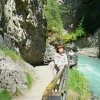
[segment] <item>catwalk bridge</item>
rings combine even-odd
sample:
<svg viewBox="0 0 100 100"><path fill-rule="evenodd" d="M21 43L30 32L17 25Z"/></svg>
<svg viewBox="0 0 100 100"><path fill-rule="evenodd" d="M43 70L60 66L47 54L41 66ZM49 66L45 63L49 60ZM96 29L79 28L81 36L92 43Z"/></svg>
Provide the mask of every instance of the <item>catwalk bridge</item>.
<svg viewBox="0 0 100 100"><path fill-rule="evenodd" d="M68 74L69 66L67 65L65 65L63 69L58 72L57 74L49 84L46 88L43 94L42 99L43 100L67 100L68 85Z"/></svg>

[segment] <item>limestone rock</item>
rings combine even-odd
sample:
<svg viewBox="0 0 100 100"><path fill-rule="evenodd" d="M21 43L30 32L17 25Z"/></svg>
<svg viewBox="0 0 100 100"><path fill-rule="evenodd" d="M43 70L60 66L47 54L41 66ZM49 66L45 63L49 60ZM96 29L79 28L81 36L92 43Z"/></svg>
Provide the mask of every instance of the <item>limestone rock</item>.
<svg viewBox="0 0 100 100"><path fill-rule="evenodd" d="M43 13L42 8L43 10L43 5L41 1L37 0L0 0L0 8L2 8L1 11L2 17L1 15L2 23L1 21L2 25L0 27L3 29L1 37L4 38L5 34L10 37L8 38L11 39L11 43L9 43L9 45L5 43L4 46L11 49L12 48L21 55L24 59L25 60L29 63L34 65L35 64L39 64L43 63L43 55L45 51L45 40L46 42L45 34L47 30L47 27L45 15ZM2 45L0 45L0 47L5 47ZM13 45L10 44L12 43ZM10 47L8 46L11 45Z"/></svg>
<svg viewBox="0 0 100 100"><path fill-rule="evenodd" d="M51 45L48 45L48 48L47 46L44 54L44 64L48 64L50 62L54 60L54 55L56 51L55 47Z"/></svg>
<svg viewBox="0 0 100 100"><path fill-rule="evenodd" d="M31 66L23 61L21 61L18 59L15 60L15 61L12 59L7 55L3 53L2 54L0 50L0 90L5 88L13 94L16 93L17 89L20 91L24 91L23 90L28 88L27 85L28 79L27 81L26 72L30 73L31 76L34 77L35 80L35 74L34 76L35 72L34 67Z"/></svg>
<svg viewBox="0 0 100 100"><path fill-rule="evenodd" d="M81 22L82 17L84 17L84 20L83 25L86 31L87 31L93 34L96 29L100 26L100 13L99 15L100 8L100 4L99 0L94 1L96 0L63 0L64 2L62 6L64 5L64 7L66 7L68 11L67 13L62 13L62 20L64 25L64 29L65 29L69 32L74 31L79 24L80 20Z"/></svg>
<svg viewBox="0 0 100 100"><path fill-rule="evenodd" d="M74 51L79 53L85 55L96 58L100 58L100 28L99 28L95 31L94 35L95 36L93 36L79 40L75 42L71 42L67 43L66 47L68 48L72 48Z"/></svg>

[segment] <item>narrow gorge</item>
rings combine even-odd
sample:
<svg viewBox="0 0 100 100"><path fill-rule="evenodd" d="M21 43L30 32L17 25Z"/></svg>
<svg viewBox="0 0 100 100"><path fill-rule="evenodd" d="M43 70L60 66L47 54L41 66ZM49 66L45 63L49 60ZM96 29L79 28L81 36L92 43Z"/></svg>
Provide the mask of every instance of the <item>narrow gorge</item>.
<svg viewBox="0 0 100 100"><path fill-rule="evenodd" d="M43 65L45 61L52 58L51 56L54 55L55 49L55 47L59 44L63 44L67 49L72 48L74 51L87 56L96 58L100 58L100 1L98 0L57 0L57 7L56 5L48 8L47 5L53 0L0 0L0 90L6 88L14 93L12 94L16 93L17 89L26 89L28 81L26 75L28 72L32 77L36 78L36 74L34 68L37 65ZM78 35L77 40L71 40L67 42L66 41L64 42L62 37L67 34L68 35L72 34L70 33L75 33L75 31L79 26L81 23L84 30L84 35L79 36ZM15 52L19 57L19 58L13 59L8 53L2 52L4 50L10 50ZM49 9L51 9L51 13L49 13L45 11ZM56 15L55 10L59 11L59 14L57 11L57 16L54 15ZM20 56L23 60L19 60ZM48 15L51 15L51 16L48 17ZM52 18L53 15L54 18L55 19ZM54 3L55 5L55 0ZM54 26L52 25L55 24Z"/></svg>

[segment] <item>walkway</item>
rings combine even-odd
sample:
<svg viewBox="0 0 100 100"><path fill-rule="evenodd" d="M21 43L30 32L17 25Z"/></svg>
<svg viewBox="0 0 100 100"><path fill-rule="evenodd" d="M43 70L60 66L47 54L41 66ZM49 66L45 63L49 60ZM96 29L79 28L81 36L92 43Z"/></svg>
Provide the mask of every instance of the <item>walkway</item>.
<svg viewBox="0 0 100 100"><path fill-rule="evenodd" d="M39 79L35 82L31 89L27 91L22 95L12 100L42 100L42 96L44 92L44 91L49 83L50 83L53 78L52 70L49 69L47 65L42 65L44 66L37 66L36 68Z"/></svg>

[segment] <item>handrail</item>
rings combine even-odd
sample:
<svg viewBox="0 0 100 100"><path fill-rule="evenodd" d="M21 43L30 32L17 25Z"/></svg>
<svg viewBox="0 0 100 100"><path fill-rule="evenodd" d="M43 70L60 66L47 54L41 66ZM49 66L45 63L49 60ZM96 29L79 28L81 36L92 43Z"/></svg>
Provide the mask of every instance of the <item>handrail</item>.
<svg viewBox="0 0 100 100"><path fill-rule="evenodd" d="M67 94L67 87L68 83L67 85L68 75L68 69L69 69L68 65L65 65L64 68L61 69L50 83L46 88L43 94L42 99L43 100L61 100L62 97L62 95L66 96L63 98L66 98ZM63 90L63 89L63 87L66 82L65 89ZM67 99L62 99L62 100L66 100ZM59 83L58 85L58 81L60 81ZM54 90L57 89L57 91ZM62 89L63 91L65 92L62 92ZM58 86L60 87L57 87ZM54 98L56 99L53 99Z"/></svg>

